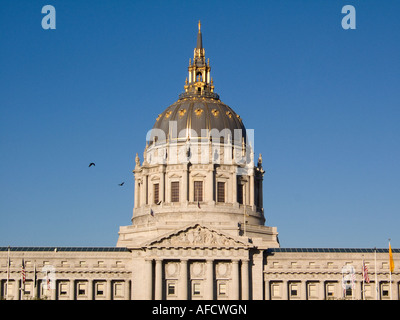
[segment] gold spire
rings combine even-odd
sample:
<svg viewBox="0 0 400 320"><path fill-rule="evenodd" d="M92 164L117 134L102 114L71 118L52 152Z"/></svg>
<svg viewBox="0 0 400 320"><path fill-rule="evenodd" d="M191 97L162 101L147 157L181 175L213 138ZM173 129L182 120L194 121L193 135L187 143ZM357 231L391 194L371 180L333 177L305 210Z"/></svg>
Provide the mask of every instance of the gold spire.
<svg viewBox="0 0 400 320"><path fill-rule="evenodd" d="M191 58L189 61L189 66L188 68L189 74L184 86L185 92L185 96L205 96L214 98L219 99L219 97L214 91L214 86L210 76L210 71L211 69L209 59L205 60L205 49L203 48L201 26L201 22L199 19L198 24L198 30L196 47L194 49L194 54L193 61Z"/></svg>

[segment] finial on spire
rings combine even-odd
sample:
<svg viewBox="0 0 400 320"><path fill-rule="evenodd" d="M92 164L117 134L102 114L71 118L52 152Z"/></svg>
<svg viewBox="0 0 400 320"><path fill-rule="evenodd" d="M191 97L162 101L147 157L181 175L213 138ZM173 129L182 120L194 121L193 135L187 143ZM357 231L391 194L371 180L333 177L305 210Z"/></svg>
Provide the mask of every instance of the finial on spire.
<svg viewBox="0 0 400 320"><path fill-rule="evenodd" d="M197 42L194 50L194 54L193 59L189 59L188 74L188 78L186 78L184 88L185 92L180 95L180 99L187 97L195 97L199 96L208 97L215 99L219 99L218 94L214 93L214 87L212 78L210 76L210 71L211 69L209 60L208 58L206 62L205 53L205 49L203 48L201 26L201 22L199 19L198 24Z"/></svg>
<svg viewBox="0 0 400 320"><path fill-rule="evenodd" d="M199 49L198 53L198 57L204 56L202 41L201 24L200 19L198 25L199 31L197 35L197 44L196 48Z"/></svg>

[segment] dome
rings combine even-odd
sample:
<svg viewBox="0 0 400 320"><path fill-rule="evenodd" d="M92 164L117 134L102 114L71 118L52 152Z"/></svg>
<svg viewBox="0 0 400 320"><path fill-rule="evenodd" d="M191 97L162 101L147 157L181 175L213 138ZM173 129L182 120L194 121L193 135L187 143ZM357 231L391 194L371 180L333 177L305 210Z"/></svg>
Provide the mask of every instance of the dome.
<svg viewBox="0 0 400 320"><path fill-rule="evenodd" d="M163 144L166 140L175 141L184 141L188 140L195 141L207 141L215 137L222 138L228 142L228 138L234 144L242 144L242 136L246 142L246 134L245 127L240 116L229 107L218 99L214 99L201 97L193 97L180 99L165 109L157 118L150 137L150 144L156 141L157 144Z"/></svg>
<svg viewBox="0 0 400 320"><path fill-rule="evenodd" d="M230 107L220 101L218 94L214 92L214 84L210 73L211 69L209 59L205 60L205 51L203 47L202 35L199 21L199 30L197 36L197 45L194 51L193 60L189 58L188 75L185 82L184 92L179 95L179 99L174 103L165 109L157 118L152 130L148 133L147 137L148 145L160 145L167 143L191 141L206 142L208 141L224 143L231 143L235 145L243 145L246 141L246 130L239 115L234 112Z"/></svg>

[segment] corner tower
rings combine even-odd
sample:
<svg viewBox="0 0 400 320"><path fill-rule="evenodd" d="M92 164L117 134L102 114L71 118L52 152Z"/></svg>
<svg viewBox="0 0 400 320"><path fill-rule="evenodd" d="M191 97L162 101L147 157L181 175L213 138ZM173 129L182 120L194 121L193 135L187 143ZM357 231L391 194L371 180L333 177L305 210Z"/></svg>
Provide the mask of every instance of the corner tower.
<svg viewBox="0 0 400 320"><path fill-rule="evenodd" d="M184 92L179 95L179 99L157 116L153 128L146 134L146 145L142 160L136 153L134 174L135 180L134 205L131 225L120 228L117 246L133 247L171 232L175 232L195 223L201 226L205 226L232 236L262 243L268 247L278 247L276 227L265 227L262 190L264 172L260 154L255 166L254 159L253 142L245 127L241 117L227 105L222 102L218 94L214 92L214 87L209 59L206 60L202 36L201 25L199 21L196 45L193 58L189 60L188 73L184 87Z"/></svg>

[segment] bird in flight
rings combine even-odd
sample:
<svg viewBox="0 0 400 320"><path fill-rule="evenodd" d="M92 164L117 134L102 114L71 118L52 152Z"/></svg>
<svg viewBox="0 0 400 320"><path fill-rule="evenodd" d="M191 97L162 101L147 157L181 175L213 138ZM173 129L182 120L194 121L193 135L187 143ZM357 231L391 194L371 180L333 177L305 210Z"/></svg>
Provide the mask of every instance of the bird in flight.
<svg viewBox="0 0 400 320"><path fill-rule="evenodd" d="M95 166L95 162L94 164L93 162L88 165L90 166L88 167Z"/></svg>
<svg viewBox="0 0 400 320"><path fill-rule="evenodd" d="M119 186L123 186L124 184L124 182L123 182L119 184Z"/></svg>

